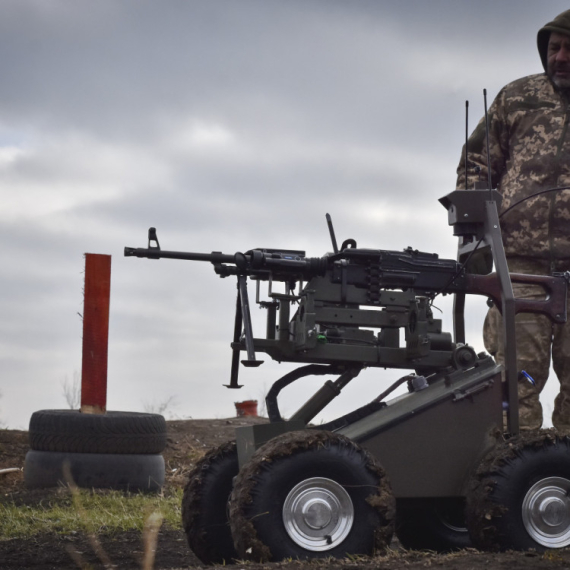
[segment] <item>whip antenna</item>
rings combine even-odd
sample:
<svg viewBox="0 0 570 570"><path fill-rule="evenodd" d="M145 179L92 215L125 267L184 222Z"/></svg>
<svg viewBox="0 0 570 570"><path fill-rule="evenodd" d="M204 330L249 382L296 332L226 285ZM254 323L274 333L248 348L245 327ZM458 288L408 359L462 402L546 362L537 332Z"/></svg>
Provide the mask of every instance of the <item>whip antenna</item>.
<svg viewBox="0 0 570 570"><path fill-rule="evenodd" d="M464 165L465 171L465 190L468 190L468 178L467 174L468 164L468 116L469 102L470 101L466 100L465 105L465 167Z"/></svg>
<svg viewBox="0 0 570 570"><path fill-rule="evenodd" d="M486 143L487 157L488 179L488 183L489 193L492 189L491 164L489 144L489 125L487 103L487 93L486 89L483 90L484 100L485 117L486 131Z"/></svg>

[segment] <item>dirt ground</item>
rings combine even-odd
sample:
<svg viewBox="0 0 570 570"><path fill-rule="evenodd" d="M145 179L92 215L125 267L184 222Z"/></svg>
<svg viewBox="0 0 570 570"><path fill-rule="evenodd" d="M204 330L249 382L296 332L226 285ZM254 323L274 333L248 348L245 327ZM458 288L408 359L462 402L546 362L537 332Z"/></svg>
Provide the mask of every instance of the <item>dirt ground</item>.
<svg viewBox="0 0 570 570"><path fill-rule="evenodd" d="M391 549L386 555L373 558L359 558L352 560L324 560L308 563L293 561L265 564L244 563L224 566L228 570L306 570L324 568L335 570L353 569L364 570L417 570L430 567L445 570L492 570L499 569L566 570L570 568L570 548L545 554L512 552L497 554L485 553L470 549L447 555L440 555L428 552L405 552L394 541ZM98 536L101 548L109 559L97 555L97 546L80 532L65 537L53 534L36 536L32 539L0 540L0 567L4 570L27 569L65 569L113 567L123 569L140 568L143 554L143 542L140 533L132 531L108 536ZM234 429L240 426L267 421L260 418L231 418L210 420L183 420L167 422L169 434L167 447L164 452L166 467L166 486L177 487L184 485L188 472L205 451L234 437ZM188 548L183 531L162 528L159 535L154 569L194 568L202 566ZM28 490L24 488L22 471L0 474L0 503L13 502L24 505L38 504L65 490ZM14 430L0 430L0 470L14 467L22 468L28 447L27 432Z"/></svg>

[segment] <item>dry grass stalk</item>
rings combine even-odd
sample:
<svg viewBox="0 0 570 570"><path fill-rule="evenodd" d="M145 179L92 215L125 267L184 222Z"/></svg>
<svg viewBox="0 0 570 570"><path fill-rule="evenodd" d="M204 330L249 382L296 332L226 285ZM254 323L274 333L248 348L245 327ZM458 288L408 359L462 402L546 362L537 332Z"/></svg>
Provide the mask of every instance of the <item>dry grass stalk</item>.
<svg viewBox="0 0 570 570"><path fill-rule="evenodd" d="M164 517L158 512L152 512L147 518L145 522L143 533L144 555L142 567L143 570L152 570L154 563L158 538L158 534Z"/></svg>
<svg viewBox="0 0 570 570"><path fill-rule="evenodd" d="M74 505L84 525L86 531L86 535L90 544L98 558L100 559L106 569L112 570L117 567L112 562L103 548L97 536L89 527L89 520L81 501L79 489L75 483L72 476L69 463L67 461L63 466L63 471L64 477L72 495Z"/></svg>

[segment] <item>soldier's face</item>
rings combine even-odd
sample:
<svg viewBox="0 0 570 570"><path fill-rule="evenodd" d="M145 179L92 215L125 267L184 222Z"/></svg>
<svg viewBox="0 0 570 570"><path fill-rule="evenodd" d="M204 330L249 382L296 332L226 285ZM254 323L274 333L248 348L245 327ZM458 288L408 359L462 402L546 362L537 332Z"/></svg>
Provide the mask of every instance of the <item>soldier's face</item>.
<svg viewBox="0 0 570 570"><path fill-rule="evenodd" d="M549 77L559 88L566 89L570 89L570 36L560 34L556 32L552 32L549 39L547 57L547 73Z"/></svg>

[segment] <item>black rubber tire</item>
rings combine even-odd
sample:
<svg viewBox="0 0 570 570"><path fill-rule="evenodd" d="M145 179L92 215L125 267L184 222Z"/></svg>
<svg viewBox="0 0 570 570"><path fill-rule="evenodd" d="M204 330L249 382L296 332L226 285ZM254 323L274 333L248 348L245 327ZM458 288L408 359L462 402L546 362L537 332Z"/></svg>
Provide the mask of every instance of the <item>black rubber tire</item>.
<svg viewBox="0 0 570 570"><path fill-rule="evenodd" d="M390 542L394 530L395 501L386 474L369 453L345 436L324 431L308 430L283 434L260 447L236 478L230 502L230 523L235 546L240 559L259 561L277 561L290 558L344 557L350 555L371 555L385 550ZM338 544L329 549L319 551L314 548L306 548L292 538L283 519L284 504L290 492L299 484L314 478L327 479L349 496L353 509L353 521L347 536L337 536ZM317 539L328 541L331 537L322 530Z"/></svg>
<svg viewBox="0 0 570 570"><path fill-rule="evenodd" d="M158 414L116 411L110 411L103 414L85 414L75 410L41 410L33 413L29 424L29 437L31 450L39 451L108 454L158 454L165 448L167 437L166 423L164 417Z"/></svg>
<svg viewBox="0 0 570 570"><path fill-rule="evenodd" d="M524 506L525 496L534 494L533 487L550 478L559 478L568 482L563 492L570 493L570 439L566 436L560 436L553 430L541 430L520 435L497 447L484 459L472 481L467 497L466 519L473 544L479 549L495 551L535 549L540 552L550 549L535 540L531 535L524 521L531 511ZM570 546L570 499L567 495L555 499L560 512L567 513L560 529L552 526L550 537L556 531L565 536L564 542L552 547L560 548ZM536 510L534 516L543 516Z"/></svg>
<svg viewBox="0 0 570 570"><path fill-rule="evenodd" d="M465 501L461 499L439 499L430 500L398 502L395 532L400 542L405 549L414 550L430 550L438 552L449 552L471 547L471 541L465 519Z"/></svg>
<svg viewBox="0 0 570 570"><path fill-rule="evenodd" d="M106 488L127 491L135 491L156 492L160 491L164 483L165 475L165 465L163 455L155 454L123 455L111 454L69 453L40 451L31 450L26 454L24 470L24 477L25 485L29 488L41 488L54 487L69 484L64 469L64 465L69 465L72 480L78 486L84 488Z"/></svg>
<svg viewBox="0 0 570 570"><path fill-rule="evenodd" d="M182 521L190 549L204 564L229 564L238 557L234 548L228 516L229 507L228 503L232 488L234 478L239 472L237 449L235 441L230 441L207 453L196 465L190 474L184 491L182 503Z"/></svg>

